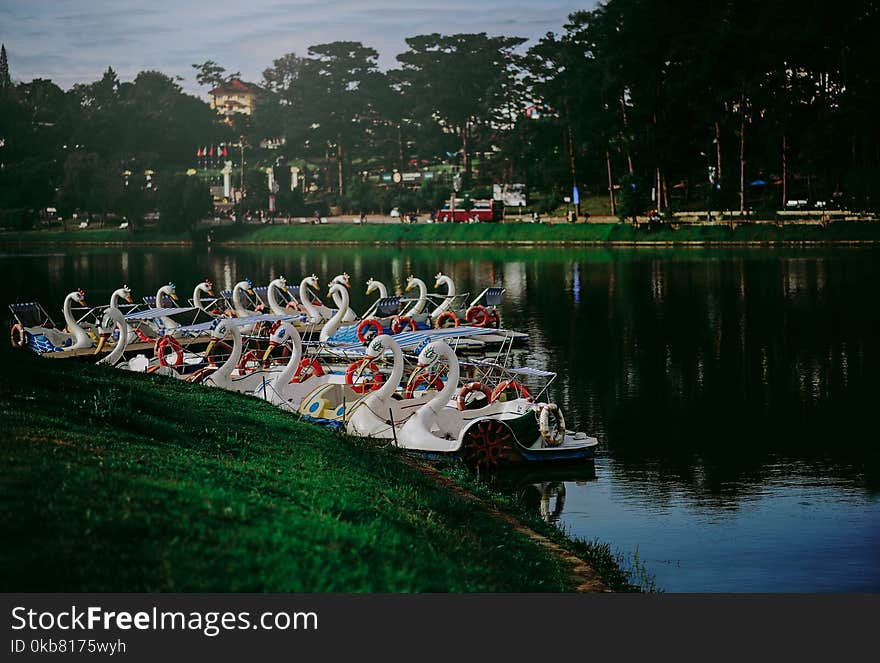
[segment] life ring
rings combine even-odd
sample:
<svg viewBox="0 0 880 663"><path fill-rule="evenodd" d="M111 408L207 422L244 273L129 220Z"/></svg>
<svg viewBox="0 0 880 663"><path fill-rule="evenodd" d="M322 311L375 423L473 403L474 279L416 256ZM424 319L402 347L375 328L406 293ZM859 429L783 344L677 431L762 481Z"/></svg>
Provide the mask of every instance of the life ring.
<svg viewBox="0 0 880 663"><path fill-rule="evenodd" d="M257 352L253 350L250 350L241 356L236 368L241 376L248 372L248 363L255 362L257 365L250 370L254 370L262 364L261 359Z"/></svg>
<svg viewBox="0 0 880 663"><path fill-rule="evenodd" d="M395 334L401 333L407 324L412 332L417 330L417 325L414 319L408 316L395 316L391 323L391 331Z"/></svg>
<svg viewBox="0 0 880 663"><path fill-rule="evenodd" d="M155 348L155 356L158 358L159 366L172 366L179 367L183 365L184 361L184 354L182 346L178 340L170 336L164 336L157 340ZM166 350L170 348L175 353L174 364L169 364L166 359Z"/></svg>
<svg viewBox="0 0 880 663"><path fill-rule="evenodd" d="M23 347L26 342L26 334L22 324L17 323L12 326L10 336L12 347ZM15 338L17 334L19 338Z"/></svg>
<svg viewBox="0 0 880 663"><path fill-rule="evenodd" d="M513 389L517 391L521 397L532 401L533 398L528 388L516 379L502 381L492 392L492 402L496 401L509 389Z"/></svg>
<svg viewBox="0 0 880 663"><path fill-rule="evenodd" d="M291 383L297 383L305 381L309 377L313 376L316 377L323 376L325 373L323 367L317 359L313 358L304 358L299 364L290 382ZM310 368L310 374L305 371Z"/></svg>
<svg viewBox="0 0 880 663"><path fill-rule="evenodd" d="M426 388L433 388L436 390L442 390L444 384L441 378L436 375L432 377L425 372L421 372L412 380L407 384L404 393L404 398L409 399L414 398L415 392L419 386L426 385Z"/></svg>
<svg viewBox="0 0 880 663"><path fill-rule="evenodd" d="M213 367L209 366L198 369L197 371L187 378L187 381L193 383L202 383L205 379L216 371L218 367Z"/></svg>
<svg viewBox="0 0 880 663"><path fill-rule="evenodd" d="M488 326L489 318L487 307L477 304L470 307L467 311L465 317L468 324L477 327L484 327Z"/></svg>
<svg viewBox="0 0 880 663"><path fill-rule="evenodd" d="M461 411L468 409L467 396L472 393L478 391L483 393L485 397L485 404L488 404L492 402L492 391L486 386L479 382L471 382L461 388L457 400L458 409Z"/></svg>
<svg viewBox="0 0 880 663"><path fill-rule="evenodd" d="M565 438L565 421L560 408L556 403L546 403L541 406L539 418L539 430L543 439L547 446L554 447L561 445ZM556 422L555 432L551 429L550 420L552 414Z"/></svg>
<svg viewBox="0 0 880 663"><path fill-rule="evenodd" d="M379 371L375 362L369 362L366 366L372 373L372 378L359 384L354 384L354 376L356 372L360 371L364 364L364 361L354 361L348 366L345 376L345 381L356 393L360 394L379 389L383 382L383 376Z"/></svg>
<svg viewBox="0 0 880 663"><path fill-rule="evenodd" d="M378 320L370 318L361 321L358 326L356 332L357 337L360 342L365 343L369 340L364 333L367 328L372 327L376 330L376 335L380 335L384 332L382 325Z"/></svg>
<svg viewBox="0 0 880 663"><path fill-rule="evenodd" d="M457 314L452 311L445 311L438 316L435 323L435 328L440 329L448 327L456 327L460 326L460 320ZM452 320L454 324L450 325L445 324L447 320Z"/></svg>

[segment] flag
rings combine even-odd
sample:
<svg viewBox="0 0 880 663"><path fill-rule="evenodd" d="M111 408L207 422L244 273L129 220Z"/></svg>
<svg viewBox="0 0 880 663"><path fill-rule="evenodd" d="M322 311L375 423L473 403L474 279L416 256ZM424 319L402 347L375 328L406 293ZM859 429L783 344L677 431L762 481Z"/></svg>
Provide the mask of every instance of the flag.
<svg viewBox="0 0 880 663"><path fill-rule="evenodd" d="M224 158L225 157L228 155L227 150L227 149L224 145L223 150L222 154Z"/></svg>
<svg viewBox="0 0 880 663"><path fill-rule="evenodd" d="M199 148L197 148L196 156L199 157L201 157L201 149Z"/></svg>
<svg viewBox="0 0 880 663"><path fill-rule="evenodd" d="M213 145L209 148L209 152L208 153L210 157L213 157L214 155L214 147Z"/></svg>
<svg viewBox="0 0 880 663"><path fill-rule="evenodd" d="M205 145L202 149L202 153L201 156L206 158L208 149Z"/></svg>

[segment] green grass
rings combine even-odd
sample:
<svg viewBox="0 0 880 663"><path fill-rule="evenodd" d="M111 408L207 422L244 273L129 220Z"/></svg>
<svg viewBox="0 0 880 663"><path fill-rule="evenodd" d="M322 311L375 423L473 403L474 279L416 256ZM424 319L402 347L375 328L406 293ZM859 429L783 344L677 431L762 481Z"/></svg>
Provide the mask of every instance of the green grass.
<svg viewBox="0 0 880 663"><path fill-rule="evenodd" d="M4 350L0 394L4 433L0 446L4 467L0 483L0 508L3 543L0 547L0 591L560 591L573 589L564 563L500 520L423 476L390 449L374 447L303 423L269 405L247 397L161 377L132 374L70 360L45 360L21 351Z"/></svg>
<svg viewBox="0 0 880 663"><path fill-rule="evenodd" d="M781 227L771 224L743 224L733 229L723 224L683 226L676 229L664 227L654 229L617 223L541 224L524 223L482 224L376 224L364 226L349 224L312 225L308 224L249 226L229 226L214 228L214 243L256 244L325 242L362 244L439 243L551 243L672 243L821 242L880 241L880 223L838 221L825 227L789 223ZM135 234L117 229L59 232L36 231L0 234L0 243L31 242L137 242L149 243L190 241L190 235L169 235L150 230ZM204 240L207 229L202 229L194 236L198 242Z"/></svg>

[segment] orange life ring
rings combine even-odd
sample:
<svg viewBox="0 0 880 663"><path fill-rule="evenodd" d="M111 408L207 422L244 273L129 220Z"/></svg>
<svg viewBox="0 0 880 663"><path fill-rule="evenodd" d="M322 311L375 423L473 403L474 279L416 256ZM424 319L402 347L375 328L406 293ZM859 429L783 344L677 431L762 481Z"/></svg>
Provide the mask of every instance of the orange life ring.
<svg viewBox="0 0 880 663"><path fill-rule="evenodd" d="M417 325L414 319L408 316L395 316L391 323L391 331L395 334L401 333L406 325L409 325L411 331L417 331Z"/></svg>
<svg viewBox="0 0 880 663"><path fill-rule="evenodd" d="M492 392L491 397L492 402L497 401L503 393L509 389L513 389L517 391L521 397L530 400L534 400L528 388L516 379L502 381Z"/></svg>
<svg viewBox="0 0 880 663"><path fill-rule="evenodd" d="M500 315L495 308L487 309L489 318L486 324L487 327L491 327L496 329L500 328Z"/></svg>
<svg viewBox="0 0 880 663"><path fill-rule="evenodd" d="M357 327L356 334L359 341L366 344L368 340L364 333L364 331L369 327L374 327L377 331L377 335L381 335L384 331L382 325L378 320L370 318L361 321Z"/></svg>
<svg viewBox="0 0 880 663"><path fill-rule="evenodd" d="M368 391L376 390L380 388L383 382L383 376L379 371L375 362L369 362L366 367L372 372L372 377L367 381L358 384L354 384L354 375L363 365L364 361L353 361L346 370L345 379L346 384L351 385L353 390L357 393L362 394Z"/></svg>
<svg viewBox="0 0 880 663"><path fill-rule="evenodd" d="M159 366L170 366L166 359L166 351L169 347L175 354L173 366L178 367L182 366L184 362L184 355L183 348L178 340L170 336L163 336L157 340L155 348L155 356L158 358Z"/></svg>
<svg viewBox="0 0 880 663"><path fill-rule="evenodd" d="M413 380L407 384L404 394L404 398L409 399L414 398L415 392L420 385L424 384L428 388L433 388L436 390L442 390L444 384L441 378L436 375L432 377L423 371Z"/></svg>
<svg viewBox="0 0 880 663"><path fill-rule="evenodd" d="M303 382L310 376L306 371L307 369L311 369L311 376L319 377L325 374L323 367L317 359L313 358L304 358L299 364L290 382L291 383Z"/></svg>
<svg viewBox="0 0 880 663"><path fill-rule="evenodd" d="M457 314L452 311L445 311L439 315L435 323L435 328L439 329L449 327L449 326L456 327L460 326L460 320ZM453 325L447 325L444 323L448 320L453 320Z"/></svg>
<svg viewBox="0 0 880 663"><path fill-rule="evenodd" d="M468 324L477 327L483 327L487 326L490 318L487 308L479 304L477 304L470 307L467 311L465 317Z"/></svg>
<svg viewBox="0 0 880 663"><path fill-rule="evenodd" d="M479 382L471 382L461 388L457 400L458 410L463 411L467 409L467 396L471 393L478 391L482 392L486 399L486 404L493 402L493 392L486 386Z"/></svg>
<svg viewBox="0 0 880 663"><path fill-rule="evenodd" d="M26 334L24 329L22 325L17 323L12 326L10 335L12 347L23 347L26 342ZM18 339L16 339L16 333L18 333Z"/></svg>

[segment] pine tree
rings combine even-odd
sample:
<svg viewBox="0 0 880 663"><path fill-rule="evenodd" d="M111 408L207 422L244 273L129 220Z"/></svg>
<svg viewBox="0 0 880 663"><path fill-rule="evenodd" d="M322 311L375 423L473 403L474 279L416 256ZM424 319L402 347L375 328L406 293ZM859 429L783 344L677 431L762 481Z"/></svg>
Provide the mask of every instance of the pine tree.
<svg viewBox="0 0 880 663"><path fill-rule="evenodd" d="M5 48L5 43L0 46L0 90L6 90L12 87L12 81L10 76L7 58L7 54Z"/></svg>

